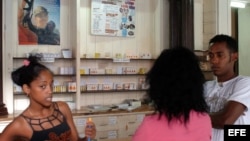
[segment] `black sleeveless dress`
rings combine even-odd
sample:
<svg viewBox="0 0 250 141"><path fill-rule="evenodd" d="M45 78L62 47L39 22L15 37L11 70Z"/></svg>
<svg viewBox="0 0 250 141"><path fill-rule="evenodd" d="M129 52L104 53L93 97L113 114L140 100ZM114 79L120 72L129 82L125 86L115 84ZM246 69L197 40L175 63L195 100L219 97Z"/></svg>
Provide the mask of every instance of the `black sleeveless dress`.
<svg viewBox="0 0 250 141"><path fill-rule="evenodd" d="M33 131L32 137L31 137L30 141L70 141L70 136L71 134L69 125L68 125L64 116L60 111L58 107L57 103L53 103L54 109L53 114L45 118L39 119L33 119L23 115L24 114L20 115L25 118L25 119L31 127Z"/></svg>

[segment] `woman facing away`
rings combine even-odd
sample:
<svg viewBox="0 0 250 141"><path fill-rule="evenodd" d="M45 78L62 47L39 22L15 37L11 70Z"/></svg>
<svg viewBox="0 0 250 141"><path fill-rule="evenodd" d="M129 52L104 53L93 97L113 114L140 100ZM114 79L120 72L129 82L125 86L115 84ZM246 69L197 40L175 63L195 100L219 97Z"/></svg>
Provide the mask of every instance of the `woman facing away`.
<svg viewBox="0 0 250 141"><path fill-rule="evenodd" d="M207 112L207 106L203 94L203 86L205 79L199 65L198 59L192 51L184 47L177 47L175 48L167 49L163 50L146 76L146 81L149 87L147 91L147 95L150 100L152 100L155 111L152 115L146 116L132 138L132 141L206 141L211 141L211 130L212 130L210 117Z"/></svg>
<svg viewBox="0 0 250 141"><path fill-rule="evenodd" d="M85 132L86 137L82 139L79 138L75 124L74 125L72 114L69 107L66 103L61 101L53 102L52 99L52 90L54 80L53 79L53 74L47 67L37 61L40 59L34 56L30 56L27 60L24 60L24 65L12 72L11 76L14 83L22 87L23 92L27 95L30 101L29 106L6 127L0 135L0 141L12 141L16 140L21 141L83 141L88 139L86 138L94 138L96 134L95 124L90 121L86 123Z"/></svg>

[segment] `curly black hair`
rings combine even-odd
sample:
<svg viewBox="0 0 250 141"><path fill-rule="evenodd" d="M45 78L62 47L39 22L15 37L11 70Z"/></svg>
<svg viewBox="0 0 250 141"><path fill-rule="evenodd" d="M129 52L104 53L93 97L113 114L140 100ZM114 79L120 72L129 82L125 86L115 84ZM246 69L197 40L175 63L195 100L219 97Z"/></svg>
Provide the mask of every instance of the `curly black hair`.
<svg viewBox="0 0 250 141"><path fill-rule="evenodd" d="M159 57L156 60L154 64L147 74L146 81L149 87L147 91L147 97L153 101L153 105L155 109L155 113L159 113L159 120L163 114L166 116L169 123L175 118L182 121L186 124L189 119L189 113L193 110L202 113L207 113L207 105L204 98L203 91L203 86L205 79L203 74L199 66L199 61L197 56L192 51L185 47L174 47L176 48L167 49L163 50Z"/></svg>
<svg viewBox="0 0 250 141"><path fill-rule="evenodd" d="M210 46L215 43L220 42L225 42L227 44L227 48L232 52L238 52L238 45L236 40L230 36L229 35L221 34L217 34L219 35L215 35L211 40L210 38L209 44Z"/></svg>
<svg viewBox="0 0 250 141"><path fill-rule="evenodd" d="M29 87L30 85L30 83L39 76L40 72L44 70L47 70L53 74L46 66L40 63L39 62L41 58L36 55L32 55L28 57L25 64L24 62L24 65L13 71L12 70L11 77L13 82L19 86L24 86L22 85L27 84Z"/></svg>

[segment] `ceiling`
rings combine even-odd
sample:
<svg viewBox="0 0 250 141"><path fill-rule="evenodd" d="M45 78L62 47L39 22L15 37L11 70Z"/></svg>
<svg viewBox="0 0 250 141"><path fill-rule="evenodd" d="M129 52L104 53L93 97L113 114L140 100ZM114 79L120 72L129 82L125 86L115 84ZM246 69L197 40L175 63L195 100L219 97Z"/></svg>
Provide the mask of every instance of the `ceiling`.
<svg viewBox="0 0 250 141"><path fill-rule="evenodd" d="M231 2L238 2L246 4L244 5L246 6L250 6L250 0L231 0Z"/></svg>
<svg viewBox="0 0 250 141"><path fill-rule="evenodd" d="M238 2L249 3L250 3L250 0L230 0L236 2L234 1Z"/></svg>

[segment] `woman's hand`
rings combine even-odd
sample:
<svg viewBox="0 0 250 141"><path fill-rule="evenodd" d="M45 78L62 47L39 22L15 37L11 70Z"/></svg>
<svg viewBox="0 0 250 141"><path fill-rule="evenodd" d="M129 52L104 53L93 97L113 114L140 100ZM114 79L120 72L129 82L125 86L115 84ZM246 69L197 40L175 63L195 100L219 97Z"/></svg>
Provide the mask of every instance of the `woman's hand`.
<svg viewBox="0 0 250 141"><path fill-rule="evenodd" d="M93 139L96 137L96 128L94 122L91 122L93 121L89 119L86 124L85 129L85 135L88 139L89 136L92 140Z"/></svg>

